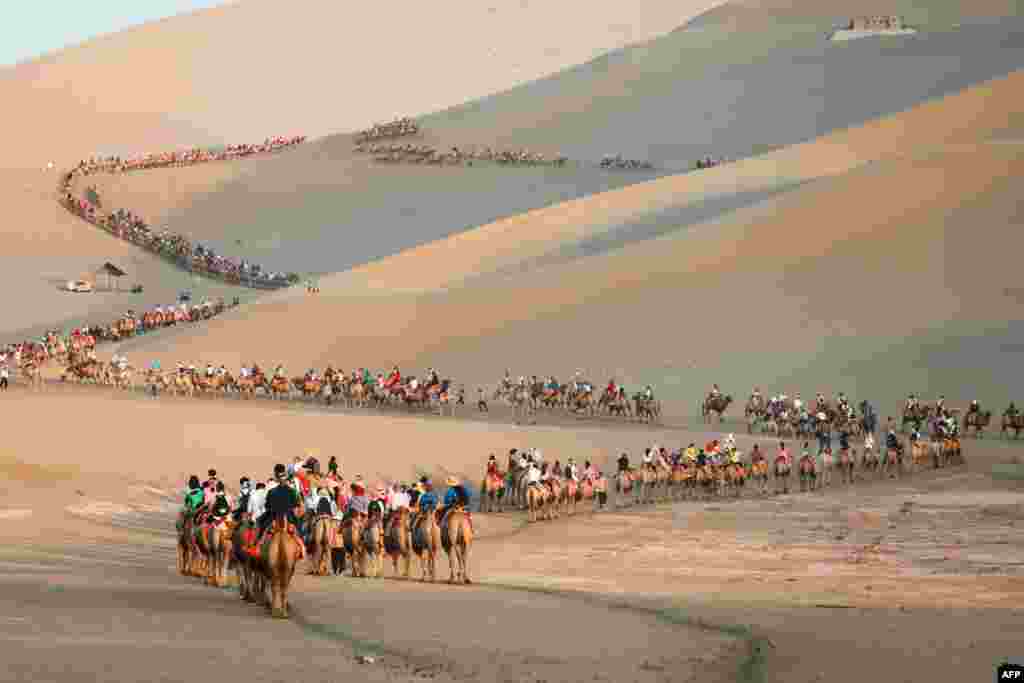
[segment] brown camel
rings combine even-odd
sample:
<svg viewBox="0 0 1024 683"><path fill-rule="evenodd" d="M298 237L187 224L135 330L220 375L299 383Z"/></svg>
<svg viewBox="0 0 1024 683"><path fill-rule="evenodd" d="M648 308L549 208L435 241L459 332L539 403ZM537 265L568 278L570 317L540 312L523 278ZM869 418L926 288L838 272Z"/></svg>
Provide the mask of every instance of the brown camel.
<svg viewBox="0 0 1024 683"><path fill-rule="evenodd" d="M351 513L342 523L342 531L343 543L348 562L351 568L353 577L359 577L364 576L364 561L363 557L365 553L362 543L362 533L365 523L363 513Z"/></svg>
<svg viewBox="0 0 1024 683"><path fill-rule="evenodd" d="M378 578L382 576L383 570L384 538L381 515L376 509L370 513L363 528L361 542L363 550L362 559L364 566L361 570L361 574L365 577Z"/></svg>
<svg viewBox="0 0 1024 683"><path fill-rule="evenodd" d="M296 569L297 564L302 552L300 540L289 527L286 517L278 517L261 545L259 567L271 591L269 606L273 617L288 619L289 613L288 590Z"/></svg>
<svg viewBox="0 0 1024 683"><path fill-rule="evenodd" d="M427 581L428 575L431 581L436 581L436 560L441 548L441 536L435 513L430 510L418 513L413 525L412 542L412 549L419 559L422 572L422 581Z"/></svg>
<svg viewBox="0 0 1024 683"><path fill-rule="evenodd" d="M312 569L311 574L319 576L327 576L330 570L331 542L331 526L332 518L328 515L318 515L312 522L309 550Z"/></svg>
<svg viewBox="0 0 1024 683"><path fill-rule="evenodd" d="M503 477L501 473L491 473L485 475L480 487L481 493L481 512L501 512L503 507L503 500L502 496L503 488Z"/></svg>
<svg viewBox="0 0 1024 683"><path fill-rule="evenodd" d="M446 516L445 527L441 536L442 546L449 557L450 567L450 583L460 582L467 584L471 583L468 568L470 550L473 539L473 530L468 514L460 505L451 509Z"/></svg>
<svg viewBox="0 0 1024 683"><path fill-rule="evenodd" d="M704 401L702 405L702 416L705 423L712 423L712 414L717 414L719 423L721 423L724 413L732 401L732 396L717 396L719 397L708 396Z"/></svg>
<svg viewBox="0 0 1024 683"><path fill-rule="evenodd" d="M232 543L232 537L234 525L230 520L221 520L214 523L208 523L203 527L202 532L206 538L206 545L208 560L206 581L210 585L217 587L227 586L227 571L231 557Z"/></svg>
<svg viewBox="0 0 1024 683"><path fill-rule="evenodd" d="M403 507L394 511L389 519L384 537L384 550L392 559L395 576L400 576L409 580L411 571L412 547L410 521L410 513L408 509ZM400 562L402 567L400 572L399 566Z"/></svg>

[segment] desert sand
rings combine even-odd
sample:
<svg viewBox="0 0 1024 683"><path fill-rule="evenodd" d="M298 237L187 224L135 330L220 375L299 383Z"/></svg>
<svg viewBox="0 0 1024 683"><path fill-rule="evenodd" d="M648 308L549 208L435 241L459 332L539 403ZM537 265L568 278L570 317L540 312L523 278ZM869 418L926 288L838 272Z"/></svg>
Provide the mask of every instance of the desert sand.
<svg viewBox="0 0 1024 683"><path fill-rule="evenodd" d="M1021 381L1022 305L1014 258L1020 250L1023 119L1018 2L860 2L856 13L900 14L920 32L911 38L830 45L825 33L852 10L842 3L799 0L595 5L512 2L404 9L397 19L371 6L245 0L104 37L0 72L12 136L0 165L3 312L0 343L169 301L187 287L198 297L241 296L246 305L207 324L148 335L113 346L141 367L150 361L283 364L291 375L311 366L437 368L468 387L493 386L506 369L654 385L667 415L652 427L540 415L539 424L517 427L501 406L488 417L443 418L259 401L171 398L49 383L35 393L19 383L1 395L0 502L0 643L11 680L182 679L206 672L231 680L321 680L668 681L975 680L1020 653L1024 496L1020 484L1021 445L989 439L965 441L966 465L808 493L635 507L613 495L610 510L530 525L522 513L474 514L473 587L386 580L296 576L290 622L273 621L232 591L205 587L175 571L174 517L187 475L215 467L229 484L315 449L322 461L335 454L345 475L406 482L421 472L478 481L488 454L536 445L551 459L592 460L609 472L617 455L657 443L677 448L739 429L736 408L723 425L697 425L696 403L713 381L742 402L750 389L845 392L891 413L909 390L1001 410ZM106 200L230 253L318 276L320 295L297 290L264 296L191 277L69 216L55 202L56 171L92 154L130 154L305 133L316 140L275 157L94 179ZM488 145L566 154L577 162L565 170L380 166L352 151L353 131L401 115L418 116L432 145ZM110 260L146 286L145 294L65 295L58 285ZM655 160L651 173L614 174L593 167L602 154ZM708 171L684 172L705 153L738 159ZM773 442L740 435L740 449Z"/></svg>

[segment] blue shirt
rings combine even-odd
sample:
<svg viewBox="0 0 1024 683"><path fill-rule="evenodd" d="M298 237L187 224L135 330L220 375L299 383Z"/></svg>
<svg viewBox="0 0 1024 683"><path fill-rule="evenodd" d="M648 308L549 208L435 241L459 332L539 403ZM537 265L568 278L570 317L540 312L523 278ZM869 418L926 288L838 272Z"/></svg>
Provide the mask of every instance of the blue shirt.
<svg viewBox="0 0 1024 683"><path fill-rule="evenodd" d="M459 500L458 493L456 487L451 487L447 489L444 499L444 503L445 507L449 507L456 504Z"/></svg>
<svg viewBox="0 0 1024 683"><path fill-rule="evenodd" d="M420 509L423 510L435 509L438 503L436 494L432 491L426 491L420 495L418 500Z"/></svg>

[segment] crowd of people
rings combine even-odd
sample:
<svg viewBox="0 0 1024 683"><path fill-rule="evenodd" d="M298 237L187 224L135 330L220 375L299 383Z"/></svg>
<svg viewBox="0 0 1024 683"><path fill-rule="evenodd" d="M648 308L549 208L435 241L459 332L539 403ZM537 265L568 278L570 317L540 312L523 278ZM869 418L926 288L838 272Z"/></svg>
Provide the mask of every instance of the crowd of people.
<svg viewBox="0 0 1024 683"><path fill-rule="evenodd" d="M698 160L695 165L696 169L700 170L712 168L719 165L730 162L726 157L718 157L706 156L703 158Z"/></svg>
<svg viewBox="0 0 1024 683"><path fill-rule="evenodd" d="M305 459L296 455L292 463L275 465L272 476L266 479L244 476L240 478L237 500L232 497L214 469L209 469L207 479L201 483L198 476L191 476L185 491L182 515L191 516L195 525L232 517L236 523L246 521L256 525L258 532L254 545L258 547L261 539L275 516L287 516L304 542L308 545L313 520L319 516L327 516L343 523L354 515L370 516L377 515L383 520L385 529L392 514L403 508L418 514L436 513L442 526L447 511L457 506L469 513L471 495L467 486L457 477L450 475L445 479L446 489L443 497L439 496L430 477L422 475L410 483L381 482L371 486L359 473L347 482L335 455L331 457L324 473L318 460L311 452Z"/></svg>
<svg viewBox="0 0 1024 683"><path fill-rule="evenodd" d="M418 124L412 119L407 117L403 117L389 122L375 124L368 129L360 131L356 134L356 139L358 143L363 143L376 140L409 136L418 134L420 131Z"/></svg>
<svg viewBox="0 0 1024 683"><path fill-rule="evenodd" d="M620 155L607 155L602 158L600 164L601 168L613 170L649 170L653 169L653 164L648 161L624 158Z"/></svg>
<svg viewBox="0 0 1024 683"><path fill-rule="evenodd" d="M304 143L305 136L291 138L274 138L257 145L231 145L219 150L191 150L184 152L161 153L126 159L118 157L84 160L62 176L60 190L63 206L72 213L118 237L169 260L190 271L223 280L231 284L262 288L278 288L295 284L300 278L295 274L271 271L258 264L223 256L181 234L151 227L142 217L127 209L105 210L97 188L93 186L85 187L81 196L75 196L75 178L101 173L125 173L137 170L190 165L241 158L252 155L269 153Z"/></svg>
<svg viewBox="0 0 1024 683"><path fill-rule="evenodd" d="M107 157L96 157L81 161L68 173L85 177L96 173L114 174L159 168L182 167L216 161L233 160L255 155L272 153L302 144L306 141L306 136L270 137L260 144L239 144L207 148L196 148L180 151L152 153L134 157L111 156Z"/></svg>

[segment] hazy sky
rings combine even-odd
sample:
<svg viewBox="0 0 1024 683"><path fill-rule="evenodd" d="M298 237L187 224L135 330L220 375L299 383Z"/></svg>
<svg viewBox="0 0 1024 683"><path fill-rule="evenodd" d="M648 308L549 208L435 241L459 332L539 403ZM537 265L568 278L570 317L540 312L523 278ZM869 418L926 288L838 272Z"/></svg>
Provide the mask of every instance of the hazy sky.
<svg viewBox="0 0 1024 683"><path fill-rule="evenodd" d="M225 3L225 0L5 0L4 15L0 23L0 65L9 65L80 42L94 36L113 32L151 20Z"/></svg>

